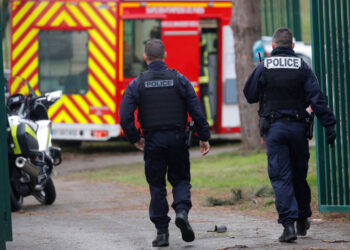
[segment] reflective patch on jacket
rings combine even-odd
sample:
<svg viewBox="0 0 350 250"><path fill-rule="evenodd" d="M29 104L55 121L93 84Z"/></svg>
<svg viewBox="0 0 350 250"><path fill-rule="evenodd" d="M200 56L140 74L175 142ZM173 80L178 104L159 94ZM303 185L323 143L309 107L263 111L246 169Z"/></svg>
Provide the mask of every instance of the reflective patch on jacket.
<svg viewBox="0 0 350 250"><path fill-rule="evenodd" d="M297 69L301 68L301 58L293 57L269 57L264 60L264 67L267 69Z"/></svg>

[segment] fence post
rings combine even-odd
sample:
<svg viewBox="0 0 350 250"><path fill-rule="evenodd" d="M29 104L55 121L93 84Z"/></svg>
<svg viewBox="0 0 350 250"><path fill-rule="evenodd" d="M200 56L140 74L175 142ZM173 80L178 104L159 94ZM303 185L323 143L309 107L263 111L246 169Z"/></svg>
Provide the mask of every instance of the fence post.
<svg viewBox="0 0 350 250"><path fill-rule="evenodd" d="M6 131L7 123L7 118L5 106L4 79L3 59L2 48L2 39L1 38L0 47L0 160L0 218L0 222L1 232L0 241L0 245L4 250L6 247L5 241L11 241L12 239L11 209L10 204L10 193L9 182L8 159L7 136L7 129ZM2 33L2 25L0 21L0 38ZM0 19L1 21L1 12L0 14Z"/></svg>

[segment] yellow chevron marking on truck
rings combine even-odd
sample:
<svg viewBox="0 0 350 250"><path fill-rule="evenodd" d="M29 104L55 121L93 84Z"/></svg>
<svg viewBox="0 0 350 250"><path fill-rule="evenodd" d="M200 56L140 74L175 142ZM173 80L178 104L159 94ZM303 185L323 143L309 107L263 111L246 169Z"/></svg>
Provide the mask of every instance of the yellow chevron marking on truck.
<svg viewBox="0 0 350 250"><path fill-rule="evenodd" d="M12 26L15 27L18 23L29 10L35 3L36 2L29 2L25 4L13 18L12 21Z"/></svg>
<svg viewBox="0 0 350 250"><path fill-rule="evenodd" d="M106 20L111 26L112 28L116 28L116 18L112 15L108 9L99 9L99 10ZM101 4L102 3L95 2L94 5L98 8ZM113 8L111 7L115 6L115 3L109 3L109 8Z"/></svg>
<svg viewBox="0 0 350 250"><path fill-rule="evenodd" d="M106 76L105 74L95 62L90 58L89 59L89 66L90 68L100 80L108 90L111 94L111 95L115 95L116 91L115 86Z"/></svg>
<svg viewBox="0 0 350 250"><path fill-rule="evenodd" d="M23 67L27 64L29 59L38 51L38 41L35 41L33 44L26 52L17 63L18 64L14 65L13 70L11 71L13 71L12 75L17 75L17 74L22 68Z"/></svg>
<svg viewBox="0 0 350 250"><path fill-rule="evenodd" d="M21 75L23 77L27 79L38 67L38 58L35 58L29 66L25 69ZM37 79L39 78L35 78L31 80L31 86L33 87L38 83Z"/></svg>
<svg viewBox="0 0 350 250"><path fill-rule="evenodd" d="M78 103L80 107L83 111L84 113L89 114L89 106L83 98L79 95L72 95L72 98Z"/></svg>
<svg viewBox="0 0 350 250"><path fill-rule="evenodd" d="M12 53L12 58L14 61L23 50L37 35L39 31L39 29L32 29L18 45L19 46L15 47Z"/></svg>
<svg viewBox="0 0 350 250"><path fill-rule="evenodd" d="M116 61L116 57L115 50L108 45L108 43L106 43L105 39L101 37L99 33L95 30L90 30L89 32L90 34L96 41L100 46L106 53L111 60L111 61L115 63Z"/></svg>
<svg viewBox="0 0 350 250"><path fill-rule="evenodd" d="M68 26L73 27L77 26L76 22L74 21L66 11L62 11L56 18L52 23L52 26L59 26L64 20Z"/></svg>
<svg viewBox="0 0 350 250"><path fill-rule="evenodd" d="M101 107L103 106L99 100L95 97L93 93L89 91L90 92L87 92L86 96L90 102L91 102L93 106L97 107Z"/></svg>
<svg viewBox="0 0 350 250"><path fill-rule="evenodd" d="M90 118L94 124L102 124L102 122L100 118L98 116L94 115L90 115Z"/></svg>
<svg viewBox="0 0 350 250"><path fill-rule="evenodd" d="M66 107L70 109L69 110L79 123L88 123L88 121L86 119L76 107L66 96L61 97L65 100L62 101L64 102Z"/></svg>
<svg viewBox="0 0 350 250"><path fill-rule="evenodd" d="M101 119L97 116L93 115L90 115L90 111L89 104L79 95L73 95L73 99L79 104L83 111L84 112L87 114L92 121L94 123L102 124L100 123L102 123Z"/></svg>
<svg viewBox="0 0 350 250"><path fill-rule="evenodd" d="M63 102L62 98L58 100L55 104L51 106L48 110L49 117L53 117L51 116L54 115L61 106L62 106Z"/></svg>
<svg viewBox="0 0 350 250"><path fill-rule="evenodd" d="M91 26L90 22L89 22L77 7L73 5L68 5L68 8L76 18L80 22L82 26L87 27Z"/></svg>
<svg viewBox="0 0 350 250"><path fill-rule="evenodd" d="M15 32L13 35L13 43L15 43L19 38L28 28L34 21L42 11L48 4L50 2L41 2L38 6L29 16Z"/></svg>
<svg viewBox="0 0 350 250"><path fill-rule="evenodd" d="M95 58L103 65L104 69L108 72L109 76L113 79L115 79L115 76L116 72L114 66L109 63L106 59L104 55L99 51L93 43L89 43L89 52L94 55Z"/></svg>
<svg viewBox="0 0 350 250"><path fill-rule="evenodd" d="M40 26L46 25L49 20L57 11L61 6L61 3L59 2L57 2L52 5L52 6L40 20L37 25Z"/></svg>
<svg viewBox="0 0 350 250"><path fill-rule="evenodd" d="M13 11L17 9L19 4L22 2L20 0L18 1L13 1L12 8Z"/></svg>
<svg viewBox="0 0 350 250"><path fill-rule="evenodd" d="M11 85L11 91L9 92L13 93L14 93L14 92L18 87L22 81L23 80L19 77L15 78L13 78Z"/></svg>
<svg viewBox="0 0 350 250"><path fill-rule="evenodd" d="M67 112L63 110L56 116L55 121L55 122L60 123L72 123L74 122L71 118L67 113Z"/></svg>
<svg viewBox="0 0 350 250"><path fill-rule="evenodd" d="M101 87L98 83L93 76L89 75L89 83L92 88L96 91L99 96L107 105L111 110L113 112L115 112L115 107L114 102L109 96Z"/></svg>
<svg viewBox="0 0 350 250"><path fill-rule="evenodd" d="M110 42L114 45L116 44L116 39L114 34L105 24L95 12L96 11L92 10L88 3L84 3L84 2L80 4L82 7L91 18L95 21L95 25L101 30Z"/></svg>
<svg viewBox="0 0 350 250"><path fill-rule="evenodd" d="M100 123L102 123L101 119L97 116L93 115L90 115L89 111L89 104L79 95L73 95L73 99L79 104L83 111L84 112L87 114L92 121L94 123L102 124Z"/></svg>
<svg viewBox="0 0 350 250"><path fill-rule="evenodd" d="M107 122L109 124L115 124L115 122L114 118L110 115L104 115L103 117Z"/></svg>

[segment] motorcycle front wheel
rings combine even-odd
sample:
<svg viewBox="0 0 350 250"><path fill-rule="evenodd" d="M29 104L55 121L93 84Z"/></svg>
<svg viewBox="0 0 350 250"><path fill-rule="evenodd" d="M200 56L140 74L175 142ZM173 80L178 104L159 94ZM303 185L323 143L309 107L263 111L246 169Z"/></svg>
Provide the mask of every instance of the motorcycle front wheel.
<svg viewBox="0 0 350 250"><path fill-rule="evenodd" d="M15 212L20 210L22 208L23 202L23 196L18 192L17 191L15 187L14 189L13 183L11 183L10 188L11 207L11 211Z"/></svg>
<svg viewBox="0 0 350 250"><path fill-rule="evenodd" d="M33 193L33 195L41 204L45 205L49 205L53 204L56 198L56 193L54 184L51 178L50 177L47 181L45 186L43 190Z"/></svg>

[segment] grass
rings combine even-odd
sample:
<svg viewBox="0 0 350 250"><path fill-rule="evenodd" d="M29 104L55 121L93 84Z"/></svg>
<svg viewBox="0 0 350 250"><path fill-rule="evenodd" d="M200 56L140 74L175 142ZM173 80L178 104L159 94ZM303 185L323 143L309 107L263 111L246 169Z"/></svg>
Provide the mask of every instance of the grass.
<svg viewBox="0 0 350 250"><path fill-rule="evenodd" d="M243 151L234 151L229 153L224 153L192 160L191 165L192 184L194 193L202 206L229 206L234 210L246 213L260 214L263 216L276 216L274 202L275 202L274 195L267 173L267 159L264 151L247 152ZM140 163L120 166L114 166L101 170L90 172L85 172L72 174L73 177L85 180L94 181L110 181L132 186L137 187L148 187L144 175L144 165ZM318 197L317 188L316 159L315 148L311 147L310 154L308 180L311 189L312 199L311 206L314 213L313 217L348 222L350 222L350 216L345 213L323 213L321 214L317 212L317 203Z"/></svg>
<svg viewBox="0 0 350 250"><path fill-rule="evenodd" d="M199 159L195 159L191 161L191 174L192 178L191 182L193 189L202 190L207 190L207 196L226 195L232 193L232 190L241 190L244 196L271 196L270 182L267 173L267 161L265 152L259 151L254 152L234 151L233 152L204 157ZM138 164L132 164L121 166L113 166L99 171L87 172L73 174L73 176L90 180L113 181L134 186L147 186L144 175L144 165L140 163ZM316 197L316 185L315 150L311 149L310 167L308 180L313 191L313 196Z"/></svg>

